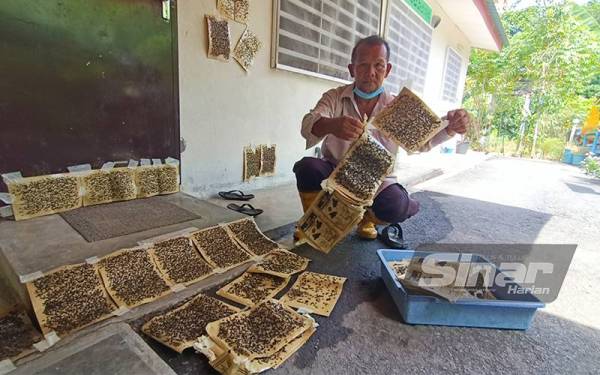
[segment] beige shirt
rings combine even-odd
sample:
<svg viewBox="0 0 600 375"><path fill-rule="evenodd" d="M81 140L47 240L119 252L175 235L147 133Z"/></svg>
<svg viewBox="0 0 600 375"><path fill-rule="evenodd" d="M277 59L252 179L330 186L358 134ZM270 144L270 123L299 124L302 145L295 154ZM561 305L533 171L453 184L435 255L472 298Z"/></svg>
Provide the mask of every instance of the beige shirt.
<svg viewBox="0 0 600 375"><path fill-rule="evenodd" d="M326 91L313 110L306 114L302 121L301 135L306 139L306 150L324 141L321 148L323 158L335 164L339 162L349 148L352 142L341 139L331 134L321 137L315 136L312 132L313 125L322 117L329 118L347 116L362 120L353 92L353 83ZM395 156L398 151L398 146L379 131L370 123L367 129L370 135L378 141ZM418 151L424 152L451 138L446 131L443 129ZM380 95L371 115L372 118L385 108L395 97L385 91ZM381 186L378 192L397 182L396 175L389 175Z"/></svg>

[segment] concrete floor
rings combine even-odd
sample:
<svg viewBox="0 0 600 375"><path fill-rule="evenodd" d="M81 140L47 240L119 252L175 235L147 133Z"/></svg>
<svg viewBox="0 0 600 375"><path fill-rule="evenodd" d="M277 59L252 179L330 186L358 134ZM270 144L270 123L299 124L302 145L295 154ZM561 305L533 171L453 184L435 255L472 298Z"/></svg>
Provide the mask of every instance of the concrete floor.
<svg viewBox="0 0 600 375"><path fill-rule="evenodd" d="M217 195L208 198L207 201L220 207L226 208L228 204L233 203L240 205L246 203L250 203L253 207L263 209L264 213L257 216L255 220L261 229L268 231L296 221L302 216L302 208L295 184L280 185L276 188L261 189L250 191L244 191L244 193L252 193L256 197L247 202L239 201L232 201L223 199Z"/></svg>
<svg viewBox="0 0 600 375"><path fill-rule="evenodd" d="M598 260L600 217L597 210L600 205L600 181L587 179L578 169L560 164L511 159L493 159L447 179L431 180L413 194L421 203L422 211L403 225L412 249L431 242L462 243L466 242L547 243L578 243L578 248L558 299L537 314L530 329L526 332L425 326L411 326L403 324L393 303L379 276L379 265L374 252L381 244L361 242L353 236L327 256L303 247L297 250L301 254L311 256L313 270L345 276L349 278L340 302L330 319L319 319L320 326L315 337L276 374L317 374L358 373L381 374L412 373L490 373L531 374L597 373L600 360L600 295L600 264Z"/></svg>
<svg viewBox="0 0 600 375"><path fill-rule="evenodd" d="M375 251L383 245L377 242L363 242L353 234L326 256L305 245L296 249L298 253L312 259L309 270L343 276L348 279L338 305L329 318L316 317L321 326L308 343L279 369L271 373L284 374L320 374L473 373L596 373L600 357L600 294L597 288L600 282L598 256L600 217L597 212L600 202L600 182L583 176L579 169L561 164L505 158L498 158L482 162L467 170L455 171L409 189L421 204L421 213L402 224L411 248L421 248L428 243L578 243L578 248L558 299L537 314L530 329L526 332L516 331L405 325L402 321L380 277L380 266ZM178 374L195 374L212 373L205 359L189 350L178 355L149 341L150 345ZM126 319L135 327L141 317L182 300L183 295L155 306L143 306ZM289 243L294 225L288 225L269 232L270 237Z"/></svg>
<svg viewBox="0 0 600 375"><path fill-rule="evenodd" d="M15 293L23 305L29 305L29 299L21 281L38 272L46 272L60 266L84 262L88 258L95 256L101 257L120 249L136 246L138 242L191 227L202 228L221 223L238 219L245 216L230 210L224 210L205 201L201 201L183 193L145 198L151 200L163 200L179 206L195 214L200 215L199 219L157 228L96 242L88 242L65 221L58 215L51 215L18 222L11 220L0 220L0 264L1 278Z"/></svg>
<svg viewBox="0 0 600 375"><path fill-rule="evenodd" d="M181 207L201 217L198 219L176 224L152 229L127 235L94 242L88 242L58 215L53 215L22 221L3 220L0 224L0 248L10 262L17 274L22 276L38 271L44 272L71 262L81 262L92 256L103 256L121 248L135 246L139 241L191 227L201 228L240 218L245 216L230 210L225 210L182 193L145 198L149 200L163 200ZM44 253L39 254L42 248Z"/></svg>
<svg viewBox="0 0 600 375"><path fill-rule="evenodd" d="M127 324L114 324L97 331L93 335L89 335L78 341L76 345L64 346L58 350L54 350L39 360L29 362L11 373L17 375L43 374L48 375L78 375L82 374L91 375L109 374L114 375L174 375L173 370L159 358Z"/></svg>
<svg viewBox="0 0 600 375"><path fill-rule="evenodd" d="M377 242L363 242L353 234L326 256L305 245L294 251L312 259L309 270L348 277L344 292L330 318L316 317L320 325L316 333L304 347L273 374L392 374L411 373L434 374L465 373L479 374L486 373L529 374L596 373L600 357L599 274L598 252L600 217L590 211L590 207L600 207L600 182L586 178L578 169L560 164L513 159L498 158L486 161L468 170L442 177L414 187L413 196L421 202L421 213L402 224L411 248L421 249L430 243L578 243L578 248L558 299L537 313L529 331L519 331L432 326L413 326L404 324L380 277L380 264L375 251L383 245ZM150 341L150 345L179 374L213 374L204 359L191 351L178 355ZM294 225L268 233L274 238L284 235L283 242L289 241Z"/></svg>
<svg viewBox="0 0 600 375"><path fill-rule="evenodd" d="M23 284L19 283L18 275L30 273L35 269L46 271L61 265L79 263L92 256L102 256L121 248L134 246L140 241L192 227L202 228L238 219L243 215L219 207L184 194L178 194L148 198L166 200L200 216L200 218L182 223L148 230L97 242L87 242L59 216L55 215L19 222L5 220L0 223L0 267L5 270L0 278L0 310L14 304L13 291L20 295L21 304L27 307L29 298ZM226 272L212 276L153 302L137 307L120 316L108 319L63 338L55 345L43 353L37 352L18 361L19 373L67 373L72 374L87 373L98 374L111 373L163 374L168 367L124 322L132 321L150 313L168 308L202 291L227 282L243 273L252 263L248 262ZM35 319L31 310L29 315ZM118 356L118 361L113 361Z"/></svg>
<svg viewBox="0 0 600 375"><path fill-rule="evenodd" d="M7 281L0 278L0 311L5 311L16 303L16 299L11 289L8 285Z"/></svg>
<svg viewBox="0 0 600 375"><path fill-rule="evenodd" d="M435 151L428 153L408 155L399 153L394 171L399 183L408 188L441 175L451 176L476 165L491 157L482 153L472 152L464 155L450 154L441 154ZM255 207L266 211L255 219L260 228L266 231L296 222L302 215L302 208L296 187L294 182L272 188L252 190L247 190L243 192L255 194L255 198L247 202L230 201L220 198L216 192L206 200L218 206L226 208L228 204L233 202L238 204L249 203Z"/></svg>

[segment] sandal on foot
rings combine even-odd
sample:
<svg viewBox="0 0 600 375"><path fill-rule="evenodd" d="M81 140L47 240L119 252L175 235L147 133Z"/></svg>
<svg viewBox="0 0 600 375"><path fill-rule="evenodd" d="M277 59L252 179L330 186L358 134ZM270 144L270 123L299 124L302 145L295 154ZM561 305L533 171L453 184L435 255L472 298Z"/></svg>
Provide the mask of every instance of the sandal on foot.
<svg viewBox="0 0 600 375"><path fill-rule="evenodd" d="M379 237L382 242L386 244L389 248L400 249L406 249L406 245L403 236L403 232L400 224L396 223L395 224L391 224L385 227L382 231Z"/></svg>

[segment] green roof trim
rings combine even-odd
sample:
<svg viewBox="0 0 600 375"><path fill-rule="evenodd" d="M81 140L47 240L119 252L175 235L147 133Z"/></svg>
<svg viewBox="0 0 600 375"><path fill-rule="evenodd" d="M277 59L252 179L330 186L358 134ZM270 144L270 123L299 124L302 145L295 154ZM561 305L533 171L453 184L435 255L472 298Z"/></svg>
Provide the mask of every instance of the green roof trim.
<svg viewBox="0 0 600 375"><path fill-rule="evenodd" d="M508 39L505 32L504 28L502 24L496 7L493 0L486 0L487 7L490 15L497 29L500 38L504 46L508 46Z"/></svg>

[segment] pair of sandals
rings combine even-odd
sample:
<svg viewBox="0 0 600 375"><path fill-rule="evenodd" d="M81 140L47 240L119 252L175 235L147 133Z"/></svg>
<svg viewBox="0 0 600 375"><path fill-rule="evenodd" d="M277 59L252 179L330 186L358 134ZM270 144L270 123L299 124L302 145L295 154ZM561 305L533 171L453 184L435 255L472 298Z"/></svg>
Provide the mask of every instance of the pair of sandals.
<svg viewBox="0 0 600 375"><path fill-rule="evenodd" d="M239 205L234 203L227 204L227 208L240 213L254 217L260 215L264 211L258 208L254 208L252 205L247 203ZM233 190L229 191L223 191L218 193L221 198L228 200L247 201L256 197L252 194L245 194L239 190Z"/></svg>
<svg viewBox="0 0 600 375"><path fill-rule="evenodd" d="M400 224L396 223L386 226L378 235L379 239L390 248L399 249L406 249L406 245L403 236L403 232ZM227 208L240 213L255 217L263 213L262 209L255 208L250 204L247 203L240 205L233 203L227 205ZM254 194L245 194L239 190L234 190L230 191L223 191L218 193L221 198L228 200L247 201L254 198Z"/></svg>
<svg viewBox="0 0 600 375"><path fill-rule="evenodd" d="M384 228L382 230L378 235L379 240L388 246L388 248L399 249L406 249L407 247L403 237L403 232L401 227L399 223L390 224Z"/></svg>

